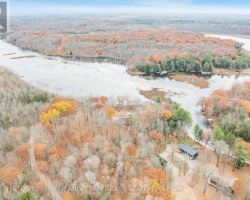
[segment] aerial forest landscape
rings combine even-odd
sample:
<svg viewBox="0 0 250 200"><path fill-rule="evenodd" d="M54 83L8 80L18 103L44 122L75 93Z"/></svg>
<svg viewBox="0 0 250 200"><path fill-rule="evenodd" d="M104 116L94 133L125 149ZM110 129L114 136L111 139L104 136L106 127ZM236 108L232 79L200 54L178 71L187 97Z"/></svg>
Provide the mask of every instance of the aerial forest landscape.
<svg viewBox="0 0 250 200"><path fill-rule="evenodd" d="M170 0L157 0L153 2L142 0L115 1L111 0L77 1L66 1L52 0L28 1L13 0L0 2L0 195L0 200L246 200L250 200L250 3L245 0L231 1L181 0L177 2Z"/></svg>

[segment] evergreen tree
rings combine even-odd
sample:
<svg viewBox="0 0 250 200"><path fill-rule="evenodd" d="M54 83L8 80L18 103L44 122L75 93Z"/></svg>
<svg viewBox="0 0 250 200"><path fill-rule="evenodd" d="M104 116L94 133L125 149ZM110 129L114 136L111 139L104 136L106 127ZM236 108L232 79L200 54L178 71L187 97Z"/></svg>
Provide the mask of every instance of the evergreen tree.
<svg viewBox="0 0 250 200"><path fill-rule="evenodd" d="M236 140L236 136L234 134L230 133L229 133L225 136L224 140L229 146L231 150L234 145Z"/></svg>
<svg viewBox="0 0 250 200"><path fill-rule="evenodd" d="M207 72L211 71L210 70L210 68L209 63L205 62L203 66L203 70Z"/></svg>
<svg viewBox="0 0 250 200"><path fill-rule="evenodd" d="M194 131L195 140L198 140L198 142L201 138L202 132L203 132L199 125L197 123L194 128L194 129L193 133Z"/></svg>
<svg viewBox="0 0 250 200"><path fill-rule="evenodd" d="M157 96L156 103L160 103L158 104L162 103L162 98L159 96Z"/></svg>
<svg viewBox="0 0 250 200"><path fill-rule="evenodd" d="M198 72L199 71L202 69L202 65L201 65L200 61L196 60L198 61L195 61L194 68L194 70Z"/></svg>
<svg viewBox="0 0 250 200"><path fill-rule="evenodd" d="M175 64L172 60L170 63L170 67L172 71L175 71L176 70L175 65Z"/></svg>
<svg viewBox="0 0 250 200"><path fill-rule="evenodd" d="M218 140L224 140L225 135L223 131L222 131L220 127L216 126L213 131L213 135L212 136L213 142L214 142Z"/></svg>
<svg viewBox="0 0 250 200"><path fill-rule="evenodd" d="M235 162L234 167L238 168L239 169L243 167L247 164L247 151L245 146L241 144L239 144L238 146L237 144L236 151L234 153L235 158Z"/></svg>
<svg viewBox="0 0 250 200"><path fill-rule="evenodd" d="M24 193L23 192L21 199L22 200L34 200L35 199L33 194L29 191Z"/></svg>
<svg viewBox="0 0 250 200"><path fill-rule="evenodd" d="M185 124L183 125L186 125L190 127L192 124L192 119L190 113L182 108L176 103L174 103L174 106L173 106L175 110L173 113L173 117L172 115L171 120L175 122L180 121L181 121Z"/></svg>

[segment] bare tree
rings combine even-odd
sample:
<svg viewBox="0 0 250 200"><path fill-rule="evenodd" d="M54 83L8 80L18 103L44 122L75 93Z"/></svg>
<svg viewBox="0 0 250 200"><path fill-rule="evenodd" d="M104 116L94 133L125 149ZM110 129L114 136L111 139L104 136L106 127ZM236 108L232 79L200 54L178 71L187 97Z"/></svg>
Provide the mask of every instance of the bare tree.
<svg viewBox="0 0 250 200"><path fill-rule="evenodd" d="M228 152L230 148L229 145L227 145L225 141L221 140L216 141L214 142L214 146L217 156L217 161L216 166L220 165L219 164L219 162L221 155L227 154L227 152Z"/></svg>
<svg viewBox="0 0 250 200"><path fill-rule="evenodd" d="M211 164L208 164L204 166L202 170L203 170L203 176L205 180L205 182L203 192L205 194L207 187L209 183L211 177L216 171L215 166Z"/></svg>

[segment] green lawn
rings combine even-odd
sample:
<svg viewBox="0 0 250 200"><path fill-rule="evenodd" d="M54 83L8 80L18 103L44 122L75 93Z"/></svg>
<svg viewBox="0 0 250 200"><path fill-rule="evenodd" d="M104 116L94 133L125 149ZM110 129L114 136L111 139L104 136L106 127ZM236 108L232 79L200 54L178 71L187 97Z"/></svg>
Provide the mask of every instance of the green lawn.
<svg viewBox="0 0 250 200"><path fill-rule="evenodd" d="M195 143L193 139L189 137L184 138L186 139L183 138L179 140L179 143L184 143L192 147L195 146Z"/></svg>

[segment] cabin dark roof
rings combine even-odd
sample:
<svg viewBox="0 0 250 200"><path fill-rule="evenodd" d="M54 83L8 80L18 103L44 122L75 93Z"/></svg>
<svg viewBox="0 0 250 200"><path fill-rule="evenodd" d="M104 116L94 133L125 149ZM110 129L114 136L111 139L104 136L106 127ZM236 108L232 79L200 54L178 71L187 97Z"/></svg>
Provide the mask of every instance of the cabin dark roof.
<svg viewBox="0 0 250 200"><path fill-rule="evenodd" d="M186 152L188 154L193 157L197 155L198 153L195 149L186 144L183 143L179 145L179 149Z"/></svg>

